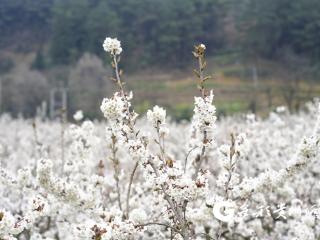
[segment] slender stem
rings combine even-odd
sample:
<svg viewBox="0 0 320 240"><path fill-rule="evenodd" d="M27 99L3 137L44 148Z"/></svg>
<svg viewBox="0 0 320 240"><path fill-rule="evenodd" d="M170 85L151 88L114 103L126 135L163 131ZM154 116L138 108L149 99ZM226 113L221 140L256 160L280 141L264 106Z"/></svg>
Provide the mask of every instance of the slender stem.
<svg viewBox="0 0 320 240"><path fill-rule="evenodd" d="M165 164L165 159L166 161L165 157L164 142L164 137L162 137L162 140L163 144L161 144L160 128L158 123L157 126L156 131L157 129L158 143L160 149L161 159Z"/></svg>
<svg viewBox="0 0 320 240"><path fill-rule="evenodd" d="M113 163L115 173L114 174L114 178L116 182L117 196L118 205L120 210L122 210L121 197L121 193L119 183L119 160L118 160L116 155L117 151L116 144L116 139L115 135L113 135L111 136L112 140L111 147L112 155L111 159Z"/></svg>
<svg viewBox="0 0 320 240"><path fill-rule="evenodd" d="M129 216L130 209L129 202L131 189L133 181L134 176L139 164L138 165L138 161L137 161L130 176L130 179L127 192L126 207L126 217L128 220Z"/></svg>
<svg viewBox="0 0 320 240"><path fill-rule="evenodd" d="M174 200L172 200L170 196L166 191L164 184L161 184L160 186L163 193L164 193L164 197L167 202L168 202L178 221L181 228L181 231L177 232L186 240L189 239L189 235L187 227L187 222L185 218L185 214L183 210L178 206L175 205ZM164 141L164 137L162 137L163 143L161 145L160 127L158 123L156 129L157 130L158 140L157 144L158 144L160 149L161 159L165 164L166 162L165 156ZM149 162L157 177L161 176L160 175L157 168L156 167L150 159Z"/></svg>
<svg viewBox="0 0 320 240"><path fill-rule="evenodd" d="M116 82L119 87L121 95L124 98L125 102L125 109L127 113L128 119L126 120L127 124L132 131L133 131L132 116L130 112L130 108L128 102L127 96L125 93L122 81L121 82L120 74L121 76L120 71L118 65L118 60L116 54L114 54L112 55L113 59L113 64L115 72L116 78Z"/></svg>
<svg viewBox="0 0 320 240"><path fill-rule="evenodd" d="M157 225L166 227L172 229L174 231L179 233L180 231L177 229L167 224L163 223L153 222L149 222L151 223L147 223L135 225L135 227L141 227L153 225Z"/></svg>
<svg viewBox="0 0 320 240"><path fill-rule="evenodd" d="M176 210L175 206L171 198L166 191L166 190L163 184L160 185L160 186L165 196L165 199L169 204L172 210L176 213L177 213ZM153 163L150 160L149 163L157 177L161 176L160 175L157 169Z"/></svg>
<svg viewBox="0 0 320 240"><path fill-rule="evenodd" d="M199 79L200 83L201 91L202 98L205 98L205 91L204 84L203 69L203 56L199 56L198 58L199 70Z"/></svg>
<svg viewBox="0 0 320 240"><path fill-rule="evenodd" d="M205 80L203 71L205 67L203 60L204 56L204 53L198 56L199 74L200 89L202 97L205 101L205 91L204 84ZM206 147L203 145L201 150L201 154L199 155L199 159L198 163L196 167L196 170L194 174L193 179L196 179L197 176L202 164L205 154ZM203 132L203 143L204 145L207 141L207 132L205 129Z"/></svg>
<svg viewBox="0 0 320 240"><path fill-rule="evenodd" d="M197 145L196 147L194 147L191 149L190 149L185 158L184 171L185 174L186 172L186 170L188 158L192 151L196 149L197 147L198 149Z"/></svg>
<svg viewBox="0 0 320 240"><path fill-rule="evenodd" d="M127 113L128 119L125 120L126 124L130 127L131 131L134 133L134 123L130 110L127 97L124 91L123 84L120 77L121 74L118 65L119 60L116 55L115 52L112 56L114 71L115 69L116 82L119 87L121 94L125 101L125 109ZM128 186L126 202L126 213L122 216L125 218L129 218L129 214L130 208L129 204L130 194L134 176L138 166L138 162L136 162L133 170L131 174ZM118 201L120 209L122 209L121 205L120 192L118 185L119 181L118 179L117 181ZM133 135L137 138L138 134L139 133L137 133Z"/></svg>
<svg viewBox="0 0 320 240"><path fill-rule="evenodd" d="M113 56L113 63L115 71L115 72L117 83L120 89L122 96L126 96L125 95L122 82L121 83L120 75L119 71L118 64L117 56L115 54L111 55Z"/></svg>
<svg viewBox="0 0 320 240"><path fill-rule="evenodd" d="M205 145L203 145L201 150L201 154L199 156L198 164L197 164L195 172L193 176L193 179L196 179L199 171L200 171L201 166L204 158L205 156L205 152L206 148ZM204 131L203 143L205 143L207 140L207 133L208 132Z"/></svg>
<svg viewBox="0 0 320 240"><path fill-rule="evenodd" d="M175 203L167 193L164 184L161 184L161 188L165 196L165 199L169 204L171 208L174 212L178 221L180 224L181 228L181 232L179 232L183 238L184 239L189 239L189 235L187 227L187 222L185 216L185 210L188 202L186 200L184 203L182 209L178 206L175 206ZM163 141L163 146L161 143L160 128L158 123L156 130L157 128L158 140L158 144L160 148L161 156L163 162L166 163L165 155L164 142L164 137L162 137ZM149 161L149 162L155 173L158 178L159 176L159 172L151 161Z"/></svg>
<svg viewBox="0 0 320 240"><path fill-rule="evenodd" d="M64 143L65 127L65 121L66 123L65 111L67 110L63 109L61 111L61 159L62 163L61 168L61 172L62 174L64 170L65 156L65 148Z"/></svg>
<svg viewBox="0 0 320 240"><path fill-rule="evenodd" d="M230 149L229 164L228 173L228 177L225 188L225 199L228 200L229 198L229 186L231 181L232 175L234 169L235 163L233 163L233 157L235 153L235 139L233 134L231 134L231 144Z"/></svg>
<svg viewBox="0 0 320 240"><path fill-rule="evenodd" d="M183 238L185 240L189 239L189 235L187 227L186 221L184 220L183 213L179 207L178 206L176 207L173 200L172 200L170 196L166 191L165 187L162 183L160 186L163 193L164 193L164 197L170 206L176 217L176 218L181 226L181 231L178 232ZM160 175L157 169L154 164L150 161L149 162L149 163L157 177L161 176Z"/></svg>
<svg viewBox="0 0 320 240"><path fill-rule="evenodd" d="M117 193L118 197L117 198L119 208L122 212L121 197L121 196L119 184L119 180L117 177L116 183Z"/></svg>

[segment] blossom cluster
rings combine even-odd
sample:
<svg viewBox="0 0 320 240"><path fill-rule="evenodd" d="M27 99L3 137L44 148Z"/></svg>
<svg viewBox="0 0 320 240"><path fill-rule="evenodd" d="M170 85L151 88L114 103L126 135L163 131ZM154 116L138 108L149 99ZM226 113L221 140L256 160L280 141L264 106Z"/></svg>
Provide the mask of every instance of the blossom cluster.
<svg viewBox="0 0 320 240"><path fill-rule="evenodd" d="M115 39L107 37L104 42L103 45L103 47L105 51L114 55L118 55L121 54L122 50L120 41L115 38Z"/></svg>
<svg viewBox="0 0 320 240"><path fill-rule="evenodd" d="M173 239L177 240L210 239L228 240L233 239L299 239L314 240L320 238L319 218L320 214L320 164L319 160L320 140L320 116L318 99L305 105L309 109L298 114L291 114L283 107L279 107L264 120L252 114L227 117L217 120L212 91L194 98L194 115L191 122L178 124L167 119L166 110L156 105L139 119L133 109L131 102L133 95L125 91L118 78L119 89L113 96L103 99L100 108L106 121L91 121L83 118L83 113L79 111L74 116L75 123L67 123L63 128L58 121L12 119L6 115L0 117L0 240L26 239L103 240L152 240ZM106 38L104 49L113 56L122 52L119 40ZM118 66L114 66L119 78ZM202 45L200 51L206 51Z"/></svg>

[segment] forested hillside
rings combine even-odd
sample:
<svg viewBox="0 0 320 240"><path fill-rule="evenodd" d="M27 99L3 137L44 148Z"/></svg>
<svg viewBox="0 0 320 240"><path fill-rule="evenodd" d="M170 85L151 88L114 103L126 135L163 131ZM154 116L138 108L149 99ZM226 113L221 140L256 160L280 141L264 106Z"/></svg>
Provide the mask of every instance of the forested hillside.
<svg viewBox="0 0 320 240"><path fill-rule="evenodd" d="M245 1L223 0L108 0L2 0L0 4L0 27L2 34L0 42L2 48L13 46L15 50L22 51L39 50L46 44L50 44L50 51L46 52L50 58L50 64L63 64L73 62L82 56L85 51L101 55L99 46L107 33L122 39L131 63L138 62L134 59L139 58L139 62L145 64L164 64L170 61L170 65L179 66L187 61L191 47L197 42L201 41L210 46L210 53L239 49L246 53L256 54L269 58L278 58L282 50L288 48L298 54L302 54L315 61L320 60L320 2L316 0L249 0Z"/></svg>
<svg viewBox="0 0 320 240"><path fill-rule="evenodd" d="M185 75L179 76L169 73L168 81L185 78L190 72L190 54L194 44L202 42L207 45L208 64L211 72L220 72L225 77L252 78L252 68L258 68L259 79L268 78L288 85L293 89L297 89L297 82L304 80L317 80L320 70L320 2L316 0L248 0L242 1L230 0L76 0L0 0L0 75L4 75L2 84L5 91L1 109L5 111L33 114L34 105L39 105L52 87L63 86L70 87L70 109L85 108L75 100L81 91L72 89L81 82L82 88L88 89L88 85L94 85L88 94L88 102L93 102L92 94L99 98L101 90L96 86L105 86L102 69L109 60L101 51L101 46L106 34L121 39L125 51L121 64L127 72L139 74L155 68L157 73L164 74L164 68L174 71L188 70ZM13 87L32 84L32 89L42 89L41 94L46 93L31 100ZM133 86L150 84L150 75L140 77L142 82L129 81ZM86 80L80 79L84 70L97 74L89 83L90 77ZM158 85L164 84L161 74L156 80ZM34 75L39 76L30 83L25 80ZM9 98L20 93L18 98ZM25 102L33 103L28 105L26 111ZM289 91L290 98L294 95ZM20 103L12 106L15 101ZM279 72L274 70L275 65ZM89 105L88 110L93 110Z"/></svg>

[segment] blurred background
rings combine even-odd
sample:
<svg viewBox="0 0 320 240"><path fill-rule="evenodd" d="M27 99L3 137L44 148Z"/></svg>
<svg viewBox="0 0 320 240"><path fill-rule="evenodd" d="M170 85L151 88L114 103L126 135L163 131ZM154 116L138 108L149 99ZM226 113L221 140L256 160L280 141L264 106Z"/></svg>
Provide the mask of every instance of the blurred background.
<svg viewBox="0 0 320 240"><path fill-rule="evenodd" d="M250 111L263 115L278 105L286 105L291 112L299 110L305 102L320 95L320 0L109 0L0 0L0 112L8 112L14 116L34 117L36 113L54 118L62 106L67 107L69 116L79 109L84 111L85 116L92 118L102 118L99 108L102 97L112 95L114 87L110 79L112 72L109 66L110 60L101 46L106 36L117 37L122 43L123 51L121 63L127 88L135 92L134 103L136 111L142 113L155 104L166 107L175 120L189 119L192 114L193 96L198 93L192 71L196 66L191 52L195 44L204 43L207 47L207 73L215 77L207 83L207 88L213 88L219 115L231 114Z"/></svg>

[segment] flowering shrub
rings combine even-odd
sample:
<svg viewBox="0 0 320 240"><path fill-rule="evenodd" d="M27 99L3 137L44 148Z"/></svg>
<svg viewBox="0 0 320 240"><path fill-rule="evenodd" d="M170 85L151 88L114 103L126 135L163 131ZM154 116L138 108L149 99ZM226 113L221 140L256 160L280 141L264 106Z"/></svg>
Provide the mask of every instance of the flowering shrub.
<svg viewBox="0 0 320 240"><path fill-rule="evenodd" d="M320 239L320 183L319 145L320 141L319 111L317 101L307 104L308 110L292 116L282 107L271 113L268 119L262 120L251 114L244 117L229 117L216 121L213 92L205 90L205 83L211 76L204 76L206 47L202 44L196 46L193 54L200 66L195 72L201 96L194 98L194 115L191 124L177 124L166 120L166 111L157 105L146 113L146 117L138 118L131 105L132 93L125 90L119 67L119 56L122 51L120 41L108 37L102 46L111 57L116 83L119 89L112 97L103 99L100 108L107 122L92 122L84 119L81 110L74 115L77 124L70 124L65 133L65 126L55 122L44 122L36 118L32 125L29 120L15 119L5 116L0 117L0 240L14 239L115 240L145 239L149 240L164 239L184 240L197 239Z"/></svg>

